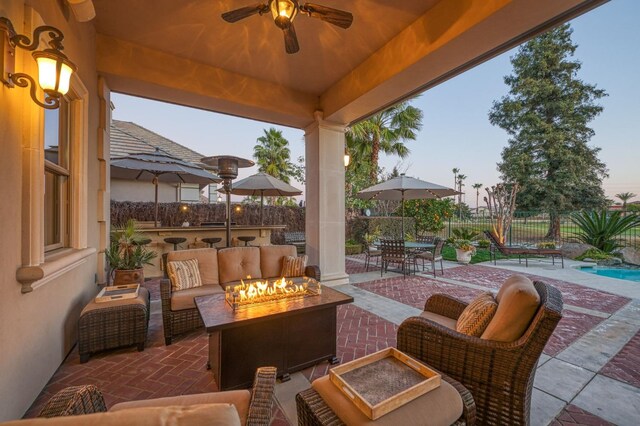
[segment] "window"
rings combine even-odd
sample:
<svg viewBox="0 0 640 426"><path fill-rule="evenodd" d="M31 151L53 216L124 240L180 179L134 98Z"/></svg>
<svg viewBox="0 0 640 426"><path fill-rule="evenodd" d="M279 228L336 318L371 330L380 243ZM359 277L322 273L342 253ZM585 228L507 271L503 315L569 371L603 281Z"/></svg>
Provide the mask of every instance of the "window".
<svg viewBox="0 0 640 426"><path fill-rule="evenodd" d="M198 184L192 184L182 183L180 186L180 202L200 202L200 189Z"/></svg>
<svg viewBox="0 0 640 426"><path fill-rule="evenodd" d="M216 184L210 184L209 186L208 184L209 192L209 203L216 203L218 202L218 198L220 194L217 190L219 189L218 188Z"/></svg>
<svg viewBox="0 0 640 426"><path fill-rule="evenodd" d="M70 147L69 138L71 125L70 121L69 104L63 99L59 109L52 110L46 109L44 115L44 124L45 182L44 205L44 244L46 252L68 246L69 242L69 201L70 159Z"/></svg>

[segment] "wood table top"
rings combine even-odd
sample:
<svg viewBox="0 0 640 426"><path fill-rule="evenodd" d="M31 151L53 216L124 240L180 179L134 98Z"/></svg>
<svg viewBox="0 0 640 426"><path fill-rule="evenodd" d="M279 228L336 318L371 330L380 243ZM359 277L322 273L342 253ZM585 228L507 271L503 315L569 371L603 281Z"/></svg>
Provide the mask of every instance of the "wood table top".
<svg viewBox="0 0 640 426"><path fill-rule="evenodd" d="M322 286L321 294L298 298L274 301L241 308L234 312L231 306L226 302L224 293L205 296L195 297L195 304L203 320L207 332L215 331L242 326L261 321L266 317L274 318L288 316L307 311L323 309L333 306L354 302L354 298L331 288Z"/></svg>

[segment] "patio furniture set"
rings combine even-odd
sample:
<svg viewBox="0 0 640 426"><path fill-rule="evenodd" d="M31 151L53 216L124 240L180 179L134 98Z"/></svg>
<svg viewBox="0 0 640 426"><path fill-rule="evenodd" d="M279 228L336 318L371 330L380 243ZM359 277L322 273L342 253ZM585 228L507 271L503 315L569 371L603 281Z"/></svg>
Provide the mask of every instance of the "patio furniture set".
<svg viewBox="0 0 640 426"><path fill-rule="evenodd" d="M422 271L424 271L426 262L431 263L431 269L435 278L436 274L436 262L440 262L440 266L441 274L444 275L442 251L444 245L444 241L438 238L428 237L418 237L416 241L407 241L400 239L383 239L376 243L376 245L366 246L365 257L365 269L368 271L372 259L375 259L377 267L380 259L381 275L388 270L389 265L396 265L402 272L405 277L412 272L417 273L418 261L422 261Z"/></svg>
<svg viewBox="0 0 640 426"><path fill-rule="evenodd" d="M205 325L210 337L210 363L221 392L121 403L107 411L99 390L93 386L82 386L65 389L51 399L39 416L48 417L100 413L90 421L98 425L118 421L125 423L142 417L149 424L159 417L170 415L184 416L186 425L213 418L224 419L226 424L269 425L271 417L275 379L325 359L336 363L336 308L338 304L353 302L352 298L332 289L323 289L320 298L296 299L234 314L225 303L225 287L248 276L266 278L279 277L284 256L296 256L295 246L268 246L264 247L241 247L218 250L209 248L171 252L168 260L173 263L196 258L201 286L190 289L174 289L184 272L170 269L171 279L162 281L161 290L166 343L170 344L173 336ZM484 293L468 304L443 294L430 296L421 315L406 319L397 330L397 350L441 374L440 386L403 404L372 423L382 425L415 424L427 418L434 424L528 424L533 380L538 359L562 315L562 298L558 290L541 282L533 282L519 274L506 280L497 294ZM314 381L309 389L296 395L298 422L302 425L364 424L371 421L351 400L351 396L340 389L326 376ZM99 329L98 322L103 319L114 330L119 329L113 316L119 313L131 323L147 327L149 293L142 287L137 298L117 302L102 313L91 303L82 314L81 337L88 327ZM140 344L135 333L125 332L125 340L114 341L103 335L103 341L90 334L89 347L79 346L83 355L117 344ZM320 278L318 267L305 267L306 275ZM394 241L397 256L405 256L405 246ZM255 371L252 391L226 389L247 387ZM70 418L68 422L55 424L84 424L80 418Z"/></svg>

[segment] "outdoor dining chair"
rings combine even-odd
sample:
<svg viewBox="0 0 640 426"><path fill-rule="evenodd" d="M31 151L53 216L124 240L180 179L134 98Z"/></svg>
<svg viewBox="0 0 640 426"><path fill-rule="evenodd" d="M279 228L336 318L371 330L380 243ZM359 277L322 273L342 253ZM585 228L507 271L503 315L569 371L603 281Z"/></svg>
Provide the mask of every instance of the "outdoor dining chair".
<svg viewBox="0 0 640 426"><path fill-rule="evenodd" d="M416 260L422 260L422 269L424 272L425 266L425 261L429 261L432 265L432 269L434 277L436 276L436 262L440 261L441 270L441 274L444 275L442 250L444 246L444 240L440 238L436 238L434 241L435 243L435 247L433 251L426 251L420 252L415 255Z"/></svg>
<svg viewBox="0 0 640 426"><path fill-rule="evenodd" d="M366 242L365 243L365 268L367 272L370 265L372 257L375 259L375 266L378 266L380 259L382 255L382 251L377 247L373 246Z"/></svg>
<svg viewBox="0 0 640 426"><path fill-rule="evenodd" d="M411 265L416 266L415 257L412 253L407 253L405 247L404 240L399 239L397 240L381 240L382 263L381 272L382 277L383 272L387 272L389 264L397 264L402 271L404 278L407 274L407 267L409 268L408 273L411 274Z"/></svg>

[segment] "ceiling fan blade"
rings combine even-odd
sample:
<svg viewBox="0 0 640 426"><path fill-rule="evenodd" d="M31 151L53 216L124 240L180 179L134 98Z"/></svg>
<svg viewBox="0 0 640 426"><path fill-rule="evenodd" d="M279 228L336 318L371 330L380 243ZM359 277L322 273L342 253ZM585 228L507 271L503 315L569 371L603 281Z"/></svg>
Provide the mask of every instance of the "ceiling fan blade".
<svg viewBox="0 0 640 426"><path fill-rule="evenodd" d="M285 45L286 52L290 55L299 51L299 46L297 38L293 24L290 24L287 28L283 29Z"/></svg>
<svg viewBox="0 0 640 426"><path fill-rule="evenodd" d="M268 5L264 4L257 4L257 5L245 7L234 10L224 13L221 15L224 20L230 23L233 23L258 13L262 14L263 13L268 10Z"/></svg>
<svg viewBox="0 0 640 426"><path fill-rule="evenodd" d="M320 5L309 3L307 3L299 7L301 11L306 13L310 16L332 24L345 29L349 28L353 21L353 15L349 12L344 11Z"/></svg>

